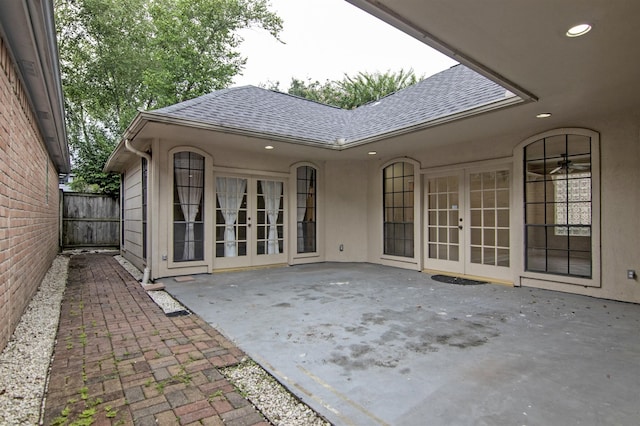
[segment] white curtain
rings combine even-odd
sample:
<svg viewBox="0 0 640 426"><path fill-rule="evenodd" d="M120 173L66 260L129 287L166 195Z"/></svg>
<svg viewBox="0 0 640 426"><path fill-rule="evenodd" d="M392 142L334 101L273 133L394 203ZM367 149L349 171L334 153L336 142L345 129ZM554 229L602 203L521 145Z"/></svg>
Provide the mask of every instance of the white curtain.
<svg viewBox="0 0 640 426"><path fill-rule="evenodd" d="M247 183L246 179L238 178L234 178L216 177L217 196L222 214L225 220L224 247L224 257L233 257L237 256L236 245L235 225L245 192Z"/></svg>
<svg viewBox="0 0 640 426"><path fill-rule="evenodd" d="M307 176L307 172L308 168L303 166L297 169L297 253L304 253L305 240L303 236L303 222L306 212L306 203L311 181Z"/></svg>
<svg viewBox="0 0 640 426"><path fill-rule="evenodd" d="M279 214L280 199L282 194L282 190L283 186L282 182L272 181L261 181L263 193L265 198L265 205L269 223L267 254L278 254L280 251L277 229L277 221Z"/></svg>
<svg viewBox="0 0 640 426"><path fill-rule="evenodd" d="M204 160L202 156L194 153L184 152L175 154L174 169L178 195L182 212L184 216L185 224L185 241L182 260L191 260L195 259L195 239L194 222L199 210L203 189L203 178Z"/></svg>

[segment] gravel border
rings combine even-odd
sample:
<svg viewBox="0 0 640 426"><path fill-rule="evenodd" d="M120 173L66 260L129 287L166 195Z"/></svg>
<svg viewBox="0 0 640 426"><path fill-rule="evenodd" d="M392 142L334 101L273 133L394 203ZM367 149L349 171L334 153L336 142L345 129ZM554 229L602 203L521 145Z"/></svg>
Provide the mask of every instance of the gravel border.
<svg viewBox="0 0 640 426"><path fill-rule="evenodd" d="M0 424L14 425L21 424L36 425L40 423L45 399L48 375L60 314L61 301L66 287L69 257L59 254L54 260L37 291L24 312L19 323L7 345L0 355Z"/></svg>
<svg viewBox="0 0 640 426"><path fill-rule="evenodd" d="M225 368L220 370L223 375L238 388L241 394L247 398L271 423L277 426L330 426L330 423L321 417L304 403L299 400L266 371L252 360L248 359L236 366Z"/></svg>
<svg viewBox="0 0 640 426"><path fill-rule="evenodd" d="M167 316L173 316L188 315L190 312L167 292L162 290L154 290L150 291L147 291L148 296L160 307ZM130 262L120 255L113 256L128 273L140 283L143 277L143 272L142 272Z"/></svg>

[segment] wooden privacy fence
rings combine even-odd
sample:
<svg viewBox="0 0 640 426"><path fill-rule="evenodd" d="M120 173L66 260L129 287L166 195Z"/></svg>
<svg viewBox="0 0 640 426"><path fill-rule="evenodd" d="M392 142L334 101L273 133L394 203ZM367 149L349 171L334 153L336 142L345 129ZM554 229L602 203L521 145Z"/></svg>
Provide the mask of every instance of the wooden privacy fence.
<svg viewBox="0 0 640 426"><path fill-rule="evenodd" d="M63 192L61 207L61 244L63 248L96 247L119 247L120 239L119 199L104 195Z"/></svg>

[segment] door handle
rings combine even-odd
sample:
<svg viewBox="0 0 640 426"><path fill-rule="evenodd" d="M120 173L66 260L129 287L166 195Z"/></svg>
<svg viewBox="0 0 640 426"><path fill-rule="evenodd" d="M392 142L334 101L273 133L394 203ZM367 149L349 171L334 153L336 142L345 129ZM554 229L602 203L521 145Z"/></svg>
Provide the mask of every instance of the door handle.
<svg viewBox="0 0 640 426"><path fill-rule="evenodd" d="M462 227L464 226L460 225L458 226L459 230L462 230L464 228Z"/></svg>

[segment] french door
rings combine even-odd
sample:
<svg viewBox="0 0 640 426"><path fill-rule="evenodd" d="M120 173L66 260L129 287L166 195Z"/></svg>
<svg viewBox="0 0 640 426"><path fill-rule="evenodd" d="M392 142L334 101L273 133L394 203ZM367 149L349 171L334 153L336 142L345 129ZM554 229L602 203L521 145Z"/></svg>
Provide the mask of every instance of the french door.
<svg viewBox="0 0 640 426"><path fill-rule="evenodd" d="M512 280L510 264L510 190L511 180L509 168L470 169L437 175L427 175L425 187L426 219L425 239L426 244L424 268L459 274L478 276L502 280Z"/></svg>
<svg viewBox="0 0 640 426"><path fill-rule="evenodd" d="M286 262L285 230L285 182L279 179L238 176L216 176L216 199L215 252L214 269L259 266Z"/></svg>

